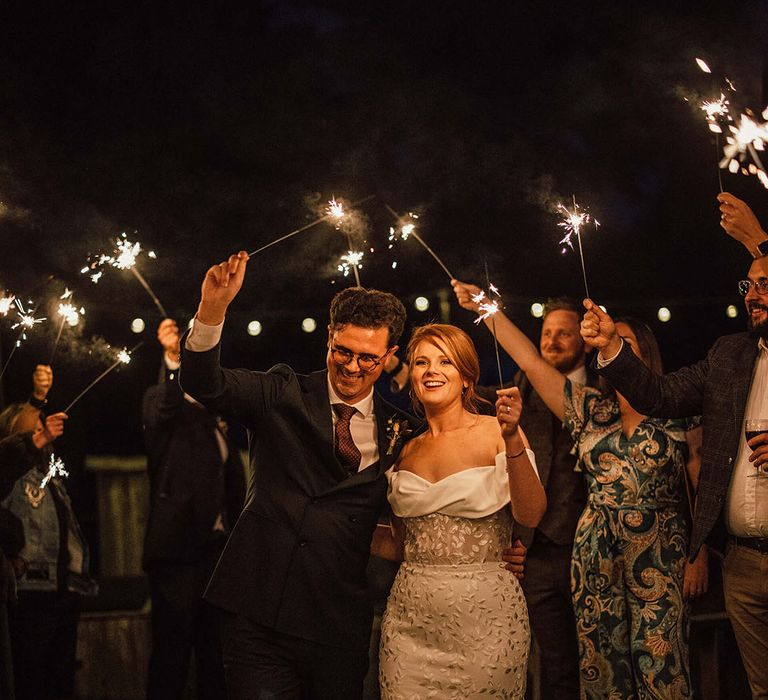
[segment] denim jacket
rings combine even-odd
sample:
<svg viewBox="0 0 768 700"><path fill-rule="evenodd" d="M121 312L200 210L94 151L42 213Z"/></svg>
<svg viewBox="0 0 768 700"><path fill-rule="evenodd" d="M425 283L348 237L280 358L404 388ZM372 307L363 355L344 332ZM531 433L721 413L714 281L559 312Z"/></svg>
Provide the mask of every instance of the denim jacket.
<svg viewBox="0 0 768 700"><path fill-rule="evenodd" d="M89 576L89 557L88 548L76 519L64 484L60 478L55 477L49 481L45 488L39 488L45 473L44 467L37 465L16 481L11 491L2 504L18 517L23 525L26 543L19 556L27 563L27 569L17 583L19 591L45 591L68 590L84 594L95 594L98 586ZM67 528L66 537L68 551L64 552L66 562L60 562L63 526Z"/></svg>

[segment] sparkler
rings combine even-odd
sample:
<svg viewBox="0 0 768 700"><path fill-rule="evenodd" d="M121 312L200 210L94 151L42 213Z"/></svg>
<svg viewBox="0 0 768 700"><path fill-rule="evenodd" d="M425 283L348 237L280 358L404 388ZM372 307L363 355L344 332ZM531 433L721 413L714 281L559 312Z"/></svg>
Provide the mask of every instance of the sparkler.
<svg viewBox="0 0 768 700"><path fill-rule="evenodd" d="M119 365L124 364L129 364L131 360L131 356L144 342L140 342L129 351L125 348L117 352L116 360L77 395L64 410L64 413L68 413L80 400L87 393Z"/></svg>
<svg viewBox="0 0 768 700"><path fill-rule="evenodd" d="M361 286L358 268L361 267L360 262L364 256L364 252L355 252L350 249L347 253L341 256L338 266L338 271L343 273L344 277L347 277L351 271L353 271L357 286Z"/></svg>
<svg viewBox="0 0 768 700"><path fill-rule="evenodd" d="M36 325L48 320L45 317L35 318L33 309L26 311L23 304L18 298L14 298L13 301L17 311L18 321L11 326L12 329L20 328L19 333L13 347L0 372L0 380L4 375L6 370L16 350L27 337L27 331L32 329Z"/></svg>
<svg viewBox="0 0 768 700"><path fill-rule="evenodd" d="M560 244L567 244L573 251L573 238L575 237L578 243L581 264L586 295L589 299L588 285L584 259L581 236L581 229L592 220L596 228L600 226L599 222L591 217L587 211L580 208L575 201L575 196L573 196L573 208L569 209L562 204L557 204L557 210L561 213L563 220L557 225L565 229L566 233Z"/></svg>
<svg viewBox="0 0 768 700"><path fill-rule="evenodd" d="M339 228L342 219L345 214L343 205L334 198L330 202L323 215L307 224L284 235L258 248L249 254L249 258L277 244L309 229L325 221L337 221L336 228ZM356 201L349 205L350 210L374 198L376 195L371 195Z"/></svg>
<svg viewBox="0 0 768 700"><path fill-rule="evenodd" d="M123 270L129 270L144 288L163 317L168 317L168 314L155 293L137 267L137 259L142 250L141 245L138 241L132 242L127 239L127 235L124 231L115 242L115 248L111 255L101 253L80 270L82 274L88 274L94 283L98 283L103 275L103 267L108 265ZM156 259L155 251L148 251L148 257Z"/></svg>
<svg viewBox="0 0 768 700"><path fill-rule="evenodd" d="M416 239L441 267L451 280L455 278L444 263L430 247L421 237L416 230L415 223L417 216L410 214L406 217L402 217L393 209L387 204L385 204L386 209L398 222L399 234L390 227L390 242L399 235L402 240L406 240L411 235Z"/></svg>
<svg viewBox="0 0 768 700"><path fill-rule="evenodd" d="M7 315L14 301L15 296L11 294L6 296L5 293L0 299L0 315L4 316L8 316Z"/></svg>
<svg viewBox="0 0 768 700"><path fill-rule="evenodd" d="M65 291L60 297L60 301L57 312L61 320L56 338L54 342L48 364L52 365L63 330L65 324L74 327L79 323L81 316L85 314L84 308L80 306L79 311L73 302L73 292L65 287Z"/></svg>
<svg viewBox="0 0 768 700"><path fill-rule="evenodd" d="M48 467L48 471L42 480L40 486L43 490L51 479L57 477L68 477L69 473L65 468L63 461L51 454Z"/></svg>
<svg viewBox="0 0 768 700"><path fill-rule="evenodd" d="M498 375L499 379L499 388L503 387L503 381L498 341L496 333L495 319L495 315L499 310L499 303L502 299L498 289L490 282L488 270L487 261L484 262L487 287L489 288L489 293L497 297L494 301L482 291L472 297L473 302L478 303L478 310L482 312L475 320L476 325L487 318L491 318L491 329L494 340L494 344Z"/></svg>
<svg viewBox="0 0 768 700"><path fill-rule="evenodd" d="M747 114L742 114L739 121L738 126L730 125L729 129L732 134L726 137L727 144L723 149L724 157L720 162L720 168L728 167L729 171L733 173L738 172L741 163L745 160L747 153L751 156L755 166L754 170L750 168L744 169L745 173L757 174L764 186L766 181L765 169L757 151L765 151L765 143L768 139L768 123L759 123ZM764 118L768 117L768 108L763 114ZM758 174L762 171L762 177Z"/></svg>

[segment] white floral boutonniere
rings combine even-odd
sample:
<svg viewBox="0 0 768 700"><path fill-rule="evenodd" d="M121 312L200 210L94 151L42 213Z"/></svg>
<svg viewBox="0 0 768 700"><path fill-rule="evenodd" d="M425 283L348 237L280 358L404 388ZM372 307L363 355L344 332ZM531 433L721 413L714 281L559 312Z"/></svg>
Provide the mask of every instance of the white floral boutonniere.
<svg viewBox="0 0 768 700"><path fill-rule="evenodd" d="M388 448L386 454L391 456L400 441L405 437L412 432L406 419L400 418L393 415L388 419L387 423L386 436L388 440Z"/></svg>

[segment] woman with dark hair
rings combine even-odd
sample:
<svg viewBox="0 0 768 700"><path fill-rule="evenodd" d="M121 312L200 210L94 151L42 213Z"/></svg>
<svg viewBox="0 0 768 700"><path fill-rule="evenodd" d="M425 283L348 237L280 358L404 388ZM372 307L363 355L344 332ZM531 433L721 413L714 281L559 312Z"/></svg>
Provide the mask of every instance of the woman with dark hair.
<svg viewBox="0 0 768 700"><path fill-rule="evenodd" d="M606 386L598 390L575 384L542 359L534 345L501 311L485 324L495 331L499 343L510 354L552 412L564 422L571 435L589 487L588 502L579 521L574 542L571 584L579 645L581 698L692 698L688 653L685 598L703 593L706 588L706 553L690 565L686 556L689 531L685 481L689 449L693 426L683 421L650 418L637 413L622 396ZM662 359L652 331L638 320L626 319L615 324L621 335L644 364L659 371ZM480 291L476 286L452 281L459 304L470 311L479 310L472 297Z"/></svg>
<svg viewBox="0 0 768 700"><path fill-rule="evenodd" d="M403 560L391 591L383 620L380 660L381 697L385 700L416 697L465 698L472 697L523 698L530 637L526 605L518 580L501 567L501 551L510 545L513 520L534 527L546 509L546 495L535 470L534 457L518 424L523 405L517 388L502 390L496 403L496 417L479 415L475 390L479 374L478 356L468 335L452 325L432 324L416 329L408 346L408 362L411 368L411 393L416 411L426 418L426 429L406 443L395 466L388 473L394 536L385 535L390 558Z"/></svg>

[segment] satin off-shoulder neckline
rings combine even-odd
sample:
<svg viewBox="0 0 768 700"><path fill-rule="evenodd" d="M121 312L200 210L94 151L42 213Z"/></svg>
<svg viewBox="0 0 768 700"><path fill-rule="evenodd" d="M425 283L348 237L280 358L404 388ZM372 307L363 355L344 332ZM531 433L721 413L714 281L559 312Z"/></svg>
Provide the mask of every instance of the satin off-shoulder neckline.
<svg viewBox="0 0 768 700"><path fill-rule="evenodd" d="M509 485L506 469L506 459L504 453L498 453L495 465L472 467L450 474L434 483L410 471L395 471L391 469L386 473L389 483L388 498L395 515L399 517L416 517L439 512L447 515L470 518L481 518L495 513L510 502ZM535 458L532 450L526 451L535 469Z"/></svg>

